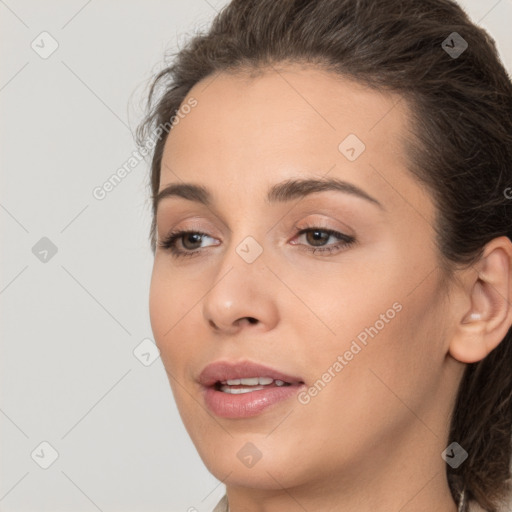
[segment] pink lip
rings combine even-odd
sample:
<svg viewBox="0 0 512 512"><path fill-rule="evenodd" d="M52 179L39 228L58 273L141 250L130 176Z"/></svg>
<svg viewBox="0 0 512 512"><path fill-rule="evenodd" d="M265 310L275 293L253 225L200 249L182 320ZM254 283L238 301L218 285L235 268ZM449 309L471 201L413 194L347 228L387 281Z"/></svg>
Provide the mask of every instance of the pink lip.
<svg viewBox="0 0 512 512"><path fill-rule="evenodd" d="M202 384L205 403L209 410L219 417L232 418L242 418L254 416L259 414L269 407L292 397L305 385L299 377L291 376L268 367L248 361L233 363L219 361L208 365L202 371L198 380ZM245 378L252 377L268 377L281 380L290 384L290 386L272 387L241 394L231 394L220 391L216 385L216 383L230 379Z"/></svg>
<svg viewBox="0 0 512 512"><path fill-rule="evenodd" d="M291 384L297 384L303 382L301 378L288 375L268 367L249 361L245 361L237 363L232 363L225 361L217 361L206 366L202 371L199 377L199 382L206 387L214 385L216 382L231 379L256 377L269 377L275 380L278 379Z"/></svg>

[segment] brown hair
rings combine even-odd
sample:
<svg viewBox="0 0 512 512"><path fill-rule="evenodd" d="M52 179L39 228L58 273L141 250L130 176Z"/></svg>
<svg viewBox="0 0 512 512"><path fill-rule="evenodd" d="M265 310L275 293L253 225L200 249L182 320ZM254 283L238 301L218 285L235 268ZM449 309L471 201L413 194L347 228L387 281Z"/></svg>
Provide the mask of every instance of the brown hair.
<svg viewBox="0 0 512 512"><path fill-rule="evenodd" d="M140 146L156 127L164 124L177 114L190 89L201 80L217 72L260 70L278 63L295 62L311 63L376 89L398 93L408 104L413 130L406 146L410 172L430 191L437 207L436 240L446 269L472 264L479 258L486 243L501 235L512 237L512 200L505 191L512 186L512 83L500 60L494 40L481 28L472 23L460 6L450 0L234 0L218 14L207 32L196 34L173 57L173 61L155 77L149 92L147 116L137 129L137 140ZM467 498L476 500L485 510L496 511L510 491L510 466L512 447L512 328L504 339L483 361L467 365L459 390L451 420L449 443L456 440L468 453L468 459L456 469L446 466L449 485L456 502L464 488ZM156 197L160 183L160 169L166 136L156 142L152 157L150 186L153 203L153 220L150 236L153 253L156 245ZM469 45L459 56L450 55L442 45L456 31Z"/></svg>

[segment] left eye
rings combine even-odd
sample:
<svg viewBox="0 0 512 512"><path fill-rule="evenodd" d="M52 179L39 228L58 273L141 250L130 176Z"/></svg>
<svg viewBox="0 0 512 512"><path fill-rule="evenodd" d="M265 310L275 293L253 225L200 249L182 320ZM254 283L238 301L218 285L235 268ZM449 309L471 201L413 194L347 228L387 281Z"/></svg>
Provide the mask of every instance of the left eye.
<svg viewBox="0 0 512 512"><path fill-rule="evenodd" d="M351 245L355 242L355 238L351 236L326 228L312 227L310 228L306 228L299 231L298 236L306 235L306 239L307 243L312 245L312 247L305 246L305 250L314 253L318 252L322 253L326 252L330 254L334 251L340 250ZM339 243L335 244L325 244L332 237L339 240Z"/></svg>
<svg viewBox="0 0 512 512"><path fill-rule="evenodd" d="M327 240L328 240L332 237L337 237L334 231L324 229L308 228L310 229L305 229L299 232L299 235L306 235L306 241L314 246L323 246Z"/></svg>

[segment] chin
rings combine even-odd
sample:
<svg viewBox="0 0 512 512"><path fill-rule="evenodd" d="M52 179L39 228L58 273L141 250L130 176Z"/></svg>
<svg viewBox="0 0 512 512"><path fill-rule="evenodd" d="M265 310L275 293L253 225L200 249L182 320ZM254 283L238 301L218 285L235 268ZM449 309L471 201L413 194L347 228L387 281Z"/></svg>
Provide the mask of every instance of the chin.
<svg viewBox="0 0 512 512"><path fill-rule="evenodd" d="M260 444L261 448L261 458L251 460L250 455L253 448L246 445L246 441L232 438L220 448L210 445L202 447L196 446L199 454L208 471L217 479L228 485L261 489L280 489L299 485L307 480L307 472L303 461L299 456L300 464L297 463L297 454L290 453L288 457L284 454L280 454L276 447L268 444L263 448L263 439ZM253 451L253 457L258 457L257 452ZM300 442L295 445L300 447Z"/></svg>

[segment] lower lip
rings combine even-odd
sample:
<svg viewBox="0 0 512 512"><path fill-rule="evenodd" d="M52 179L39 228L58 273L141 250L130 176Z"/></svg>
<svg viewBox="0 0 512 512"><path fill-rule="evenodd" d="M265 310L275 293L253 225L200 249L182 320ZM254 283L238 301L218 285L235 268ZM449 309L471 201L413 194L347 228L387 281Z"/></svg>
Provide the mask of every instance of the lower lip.
<svg viewBox="0 0 512 512"><path fill-rule="evenodd" d="M273 387L240 394L234 394L218 391L212 387L204 388L204 396L207 407L217 416L227 418L243 418L255 416L261 413L268 408L278 403L280 403L296 395L304 385L291 385L289 386Z"/></svg>

